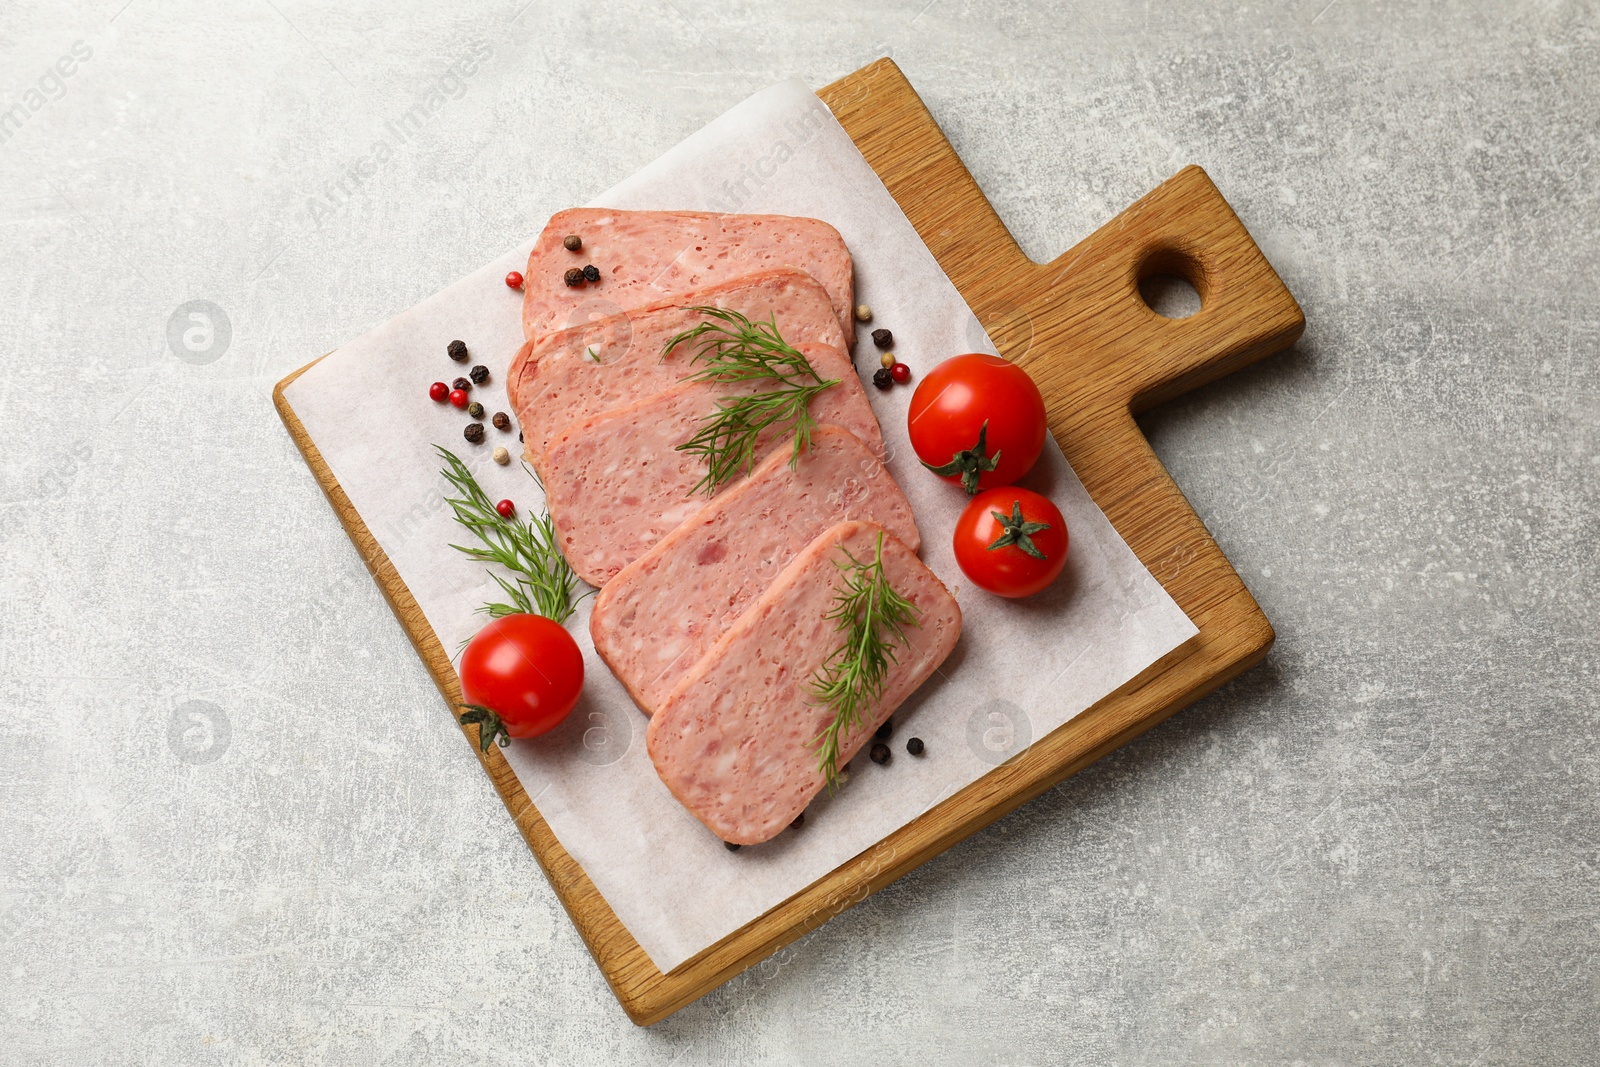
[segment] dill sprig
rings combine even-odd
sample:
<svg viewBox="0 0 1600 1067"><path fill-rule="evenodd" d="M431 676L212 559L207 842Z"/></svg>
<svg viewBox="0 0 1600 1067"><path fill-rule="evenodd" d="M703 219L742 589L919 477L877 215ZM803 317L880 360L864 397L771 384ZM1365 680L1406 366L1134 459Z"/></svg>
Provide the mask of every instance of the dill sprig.
<svg viewBox="0 0 1600 1067"><path fill-rule="evenodd" d="M832 610L826 615L845 636L842 645L832 653L812 678L811 690L818 703L832 707L835 718L811 743L818 747L819 768L831 792L835 787L841 742L863 723L872 706L881 698L889 666L896 661L895 644L908 642L903 628L917 624L917 607L890 587L883 569L883 531L878 532L874 561L864 564L846 549L841 548L848 562L835 562L845 577L844 585L835 592Z"/></svg>
<svg viewBox="0 0 1600 1067"><path fill-rule="evenodd" d="M540 614L562 624L572 615L581 597L575 597L577 578L560 551L548 510L528 519L504 519L463 462L446 448L434 446L447 466L440 472L461 496L446 498L457 522L472 532L482 544L477 546L449 546L485 564L497 564L513 574L511 581L497 571L490 574L508 597L508 603L489 603L477 609L493 618L519 613Z"/></svg>
<svg viewBox="0 0 1600 1067"><path fill-rule="evenodd" d="M784 341L772 316L765 322L754 322L736 311L703 306L689 309L706 316L706 320L670 339L663 349L663 359L680 345L696 345L692 361L704 365L685 377L685 381L739 383L766 380L775 382L772 388L746 395L721 399L695 435L676 449L703 457L708 471L691 492L711 493L753 467L760 438L769 428L793 425L792 467L809 447L816 421L808 409L814 397L840 380L822 378L802 353Z"/></svg>

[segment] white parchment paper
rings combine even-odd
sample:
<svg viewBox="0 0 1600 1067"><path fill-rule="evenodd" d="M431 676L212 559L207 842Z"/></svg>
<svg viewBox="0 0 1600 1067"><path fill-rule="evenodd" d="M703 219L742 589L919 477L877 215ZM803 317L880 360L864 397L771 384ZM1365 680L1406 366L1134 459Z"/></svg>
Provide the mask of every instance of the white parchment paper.
<svg viewBox="0 0 1600 1067"><path fill-rule="evenodd" d="M962 641L937 675L895 715L894 759L883 768L858 755L846 788L811 805L805 826L762 846L730 852L674 801L654 772L644 745L645 720L592 649L586 606L568 625L585 653L585 693L570 722L546 738L515 743L504 753L543 817L658 967L666 972L787 898L1081 712L1198 632L1111 527L1052 441L1025 484L1049 495L1064 512L1071 538L1068 568L1051 590L1025 601L1001 601L971 586L954 562L949 536L965 496L920 468L906 438L905 415L913 388L867 388L892 455L890 469L911 500L923 538L923 558L959 598L965 618ZM444 353L449 341L460 337L496 377L474 393L490 411L509 410L500 378L521 341L520 296L502 283L506 271L524 268L529 241L330 355L289 387L286 397L447 649L455 649L485 622L474 610L496 592L484 568L446 547L466 539L445 507L434 442L463 455L492 497L510 497L523 509L543 507L536 485L517 464L498 468L489 458L495 443L520 453L515 434L489 429L483 446L463 442L464 413L426 399L427 384L463 373ZM593 202L610 207L768 212L820 218L839 228L854 255L858 301L872 305L875 319L860 331L858 366L875 370L877 355L865 333L880 325L895 332L897 354L919 375L949 355L995 348L888 192L826 107L802 83L788 82L758 93ZM925 739L926 755L910 758L902 742L913 735Z"/></svg>

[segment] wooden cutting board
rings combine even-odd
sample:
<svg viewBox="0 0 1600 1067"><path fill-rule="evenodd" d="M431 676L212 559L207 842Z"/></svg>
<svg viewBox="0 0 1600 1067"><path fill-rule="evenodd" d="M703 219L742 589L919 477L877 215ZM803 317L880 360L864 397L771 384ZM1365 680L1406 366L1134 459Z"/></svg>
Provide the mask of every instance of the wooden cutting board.
<svg viewBox="0 0 1600 1067"><path fill-rule="evenodd" d="M819 94L874 168L1004 355L1026 368L1044 393L1054 435L1088 491L1132 549L1200 630L1195 638L1070 722L748 925L666 974L657 969L540 817L497 747L478 757L628 1016L643 1026L665 1017L1258 663L1274 639L1270 624L1136 427L1133 414L1290 345L1304 329L1303 313L1217 189L1198 166L1185 168L1051 264L1034 264L1019 249L902 73L885 58L826 87ZM305 367L276 386L278 412L451 708L462 700L453 666L418 606L322 459L282 394ZM1165 319L1144 304L1138 283L1152 274L1180 275L1198 291L1202 309L1185 319Z"/></svg>

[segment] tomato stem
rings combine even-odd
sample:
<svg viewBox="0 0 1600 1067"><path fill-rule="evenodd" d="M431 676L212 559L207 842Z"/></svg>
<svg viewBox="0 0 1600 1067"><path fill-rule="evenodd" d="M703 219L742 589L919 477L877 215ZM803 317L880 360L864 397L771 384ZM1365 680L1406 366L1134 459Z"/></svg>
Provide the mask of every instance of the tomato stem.
<svg viewBox="0 0 1600 1067"><path fill-rule="evenodd" d="M478 725L480 751L486 754L492 742L497 742L501 748L508 746L511 739L499 714L488 708L480 705L462 704L457 706L466 709L457 719L464 726L474 724Z"/></svg>
<svg viewBox="0 0 1600 1067"><path fill-rule="evenodd" d="M991 551L1004 547L1014 545L1028 555L1036 559L1045 560L1047 556L1032 542L1031 535L1050 529L1052 524L1028 521L1023 520L1020 501L1014 501L1012 513L1009 517L998 511L990 511L991 516L1000 524L1004 532L992 543L986 547Z"/></svg>
<svg viewBox="0 0 1600 1067"><path fill-rule="evenodd" d="M986 436L988 419L981 426L974 448L956 451L948 463L938 466L923 461L923 465L933 473L941 477L951 477L960 476L960 484L970 497L979 491L979 479L982 473L995 471L1002 452L997 450L992 457L986 455Z"/></svg>

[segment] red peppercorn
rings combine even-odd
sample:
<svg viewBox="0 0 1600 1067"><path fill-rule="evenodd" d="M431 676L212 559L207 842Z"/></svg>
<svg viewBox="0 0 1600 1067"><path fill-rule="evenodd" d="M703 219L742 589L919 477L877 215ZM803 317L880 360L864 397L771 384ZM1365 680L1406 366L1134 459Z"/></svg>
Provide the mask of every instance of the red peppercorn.
<svg viewBox="0 0 1600 1067"><path fill-rule="evenodd" d="M890 374L894 382L903 384L909 381L911 374L909 366L903 363L895 363L890 368Z"/></svg>
<svg viewBox="0 0 1600 1067"><path fill-rule="evenodd" d="M448 394L448 399L451 404L458 408L465 408L469 401L467 392L462 389L453 389Z"/></svg>
<svg viewBox="0 0 1600 1067"><path fill-rule="evenodd" d="M505 283L509 288L516 289L521 289L524 283L524 279L522 273L515 271L506 274Z"/></svg>
<svg viewBox="0 0 1600 1067"><path fill-rule="evenodd" d="M502 499L496 505L496 511L504 518L511 518L515 513L515 505L510 499Z"/></svg>
<svg viewBox="0 0 1600 1067"><path fill-rule="evenodd" d="M437 402L444 402L448 398L450 391L448 386L443 382L434 382L429 389L429 395L431 399Z"/></svg>

